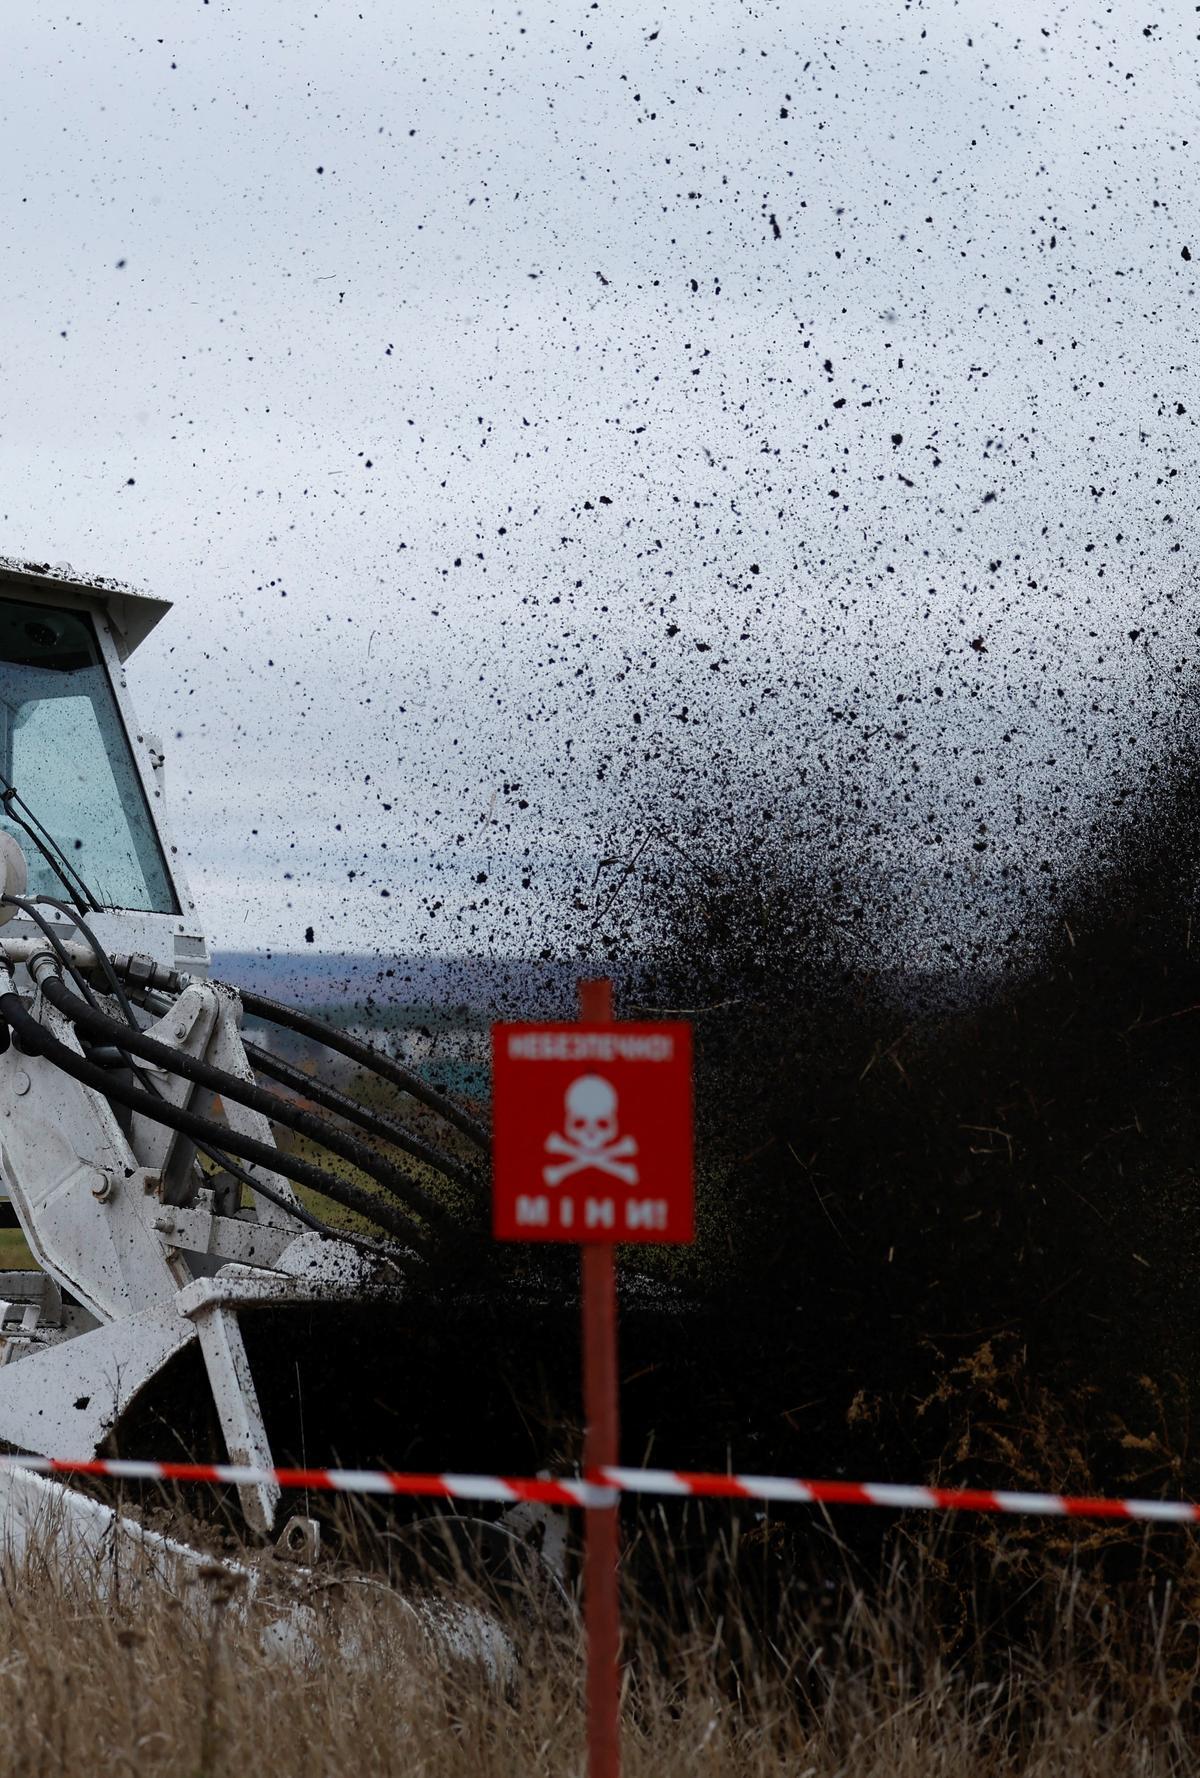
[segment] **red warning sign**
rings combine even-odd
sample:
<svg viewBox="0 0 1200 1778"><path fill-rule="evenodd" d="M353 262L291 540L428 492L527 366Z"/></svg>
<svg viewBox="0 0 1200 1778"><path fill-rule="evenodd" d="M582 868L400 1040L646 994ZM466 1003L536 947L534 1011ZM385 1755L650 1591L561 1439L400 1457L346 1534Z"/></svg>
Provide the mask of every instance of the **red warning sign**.
<svg viewBox="0 0 1200 1778"><path fill-rule="evenodd" d="M694 1238L691 1030L687 1023L622 1024L497 1024L493 1028L493 1232L497 1239L580 1242L689 1242Z"/></svg>

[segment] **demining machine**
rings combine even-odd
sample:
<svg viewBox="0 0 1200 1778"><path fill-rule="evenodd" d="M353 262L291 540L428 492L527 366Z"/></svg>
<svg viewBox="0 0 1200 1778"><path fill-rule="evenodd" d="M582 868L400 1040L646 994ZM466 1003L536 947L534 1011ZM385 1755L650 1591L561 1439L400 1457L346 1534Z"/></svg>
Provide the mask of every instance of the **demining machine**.
<svg viewBox="0 0 1200 1778"><path fill-rule="evenodd" d="M140 1424L145 1456L193 1456L184 1439L215 1435L231 1462L271 1470L277 1460L249 1333L259 1316L298 1314L310 1332L330 1309L394 1300L463 1225L483 1226L488 1132L479 1114L387 1050L285 1005L211 980L209 948L166 818L162 746L135 719L125 682L128 658L171 607L129 587L31 563L0 561L0 1131L0 1221L20 1230L31 1257L0 1273L0 1450L68 1459L128 1453ZM324 1048L342 1067L339 1086L249 1036L269 1025ZM279 1532L280 1488L267 1481L239 1489L243 1526L262 1539ZM379 1364L379 1352L361 1345L339 1372L342 1387ZM191 1432L180 1432L180 1400L203 1397ZM0 1478L0 1530L15 1498L8 1475ZM287 1331L276 1333L274 1356L292 1369ZM348 1089L347 1078L385 1083L375 1095ZM295 1379L302 1428L304 1404L298 1358Z"/></svg>

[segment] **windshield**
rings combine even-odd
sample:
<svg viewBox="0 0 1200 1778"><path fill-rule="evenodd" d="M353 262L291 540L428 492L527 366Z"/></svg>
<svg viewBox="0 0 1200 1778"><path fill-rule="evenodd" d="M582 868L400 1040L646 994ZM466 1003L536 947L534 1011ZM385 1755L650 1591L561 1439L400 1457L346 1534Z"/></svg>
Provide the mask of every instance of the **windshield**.
<svg viewBox="0 0 1200 1778"><path fill-rule="evenodd" d="M129 744L89 619L81 613L5 601L0 601L0 771L98 900L105 906L167 914L179 911ZM0 827L17 839L28 860L30 894L63 895L63 883L17 825L0 813Z"/></svg>

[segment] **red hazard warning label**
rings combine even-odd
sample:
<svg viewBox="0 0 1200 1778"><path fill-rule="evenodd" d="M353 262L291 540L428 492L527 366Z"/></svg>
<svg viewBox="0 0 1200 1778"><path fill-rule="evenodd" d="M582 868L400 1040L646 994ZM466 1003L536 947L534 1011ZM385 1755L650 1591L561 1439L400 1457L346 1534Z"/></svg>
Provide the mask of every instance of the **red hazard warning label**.
<svg viewBox="0 0 1200 1778"><path fill-rule="evenodd" d="M686 1023L647 1024L499 1024L493 1027L493 1233L497 1239L584 1242L689 1242L694 1238L691 1031Z"/></svg>

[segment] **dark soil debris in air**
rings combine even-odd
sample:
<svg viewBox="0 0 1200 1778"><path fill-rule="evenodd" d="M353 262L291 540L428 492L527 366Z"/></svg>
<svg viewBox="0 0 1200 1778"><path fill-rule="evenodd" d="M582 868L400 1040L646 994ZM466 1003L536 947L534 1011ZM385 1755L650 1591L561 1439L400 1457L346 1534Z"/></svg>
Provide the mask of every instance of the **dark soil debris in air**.
<svg viewBox="0 0 1200 1778"><path fill-rule="evenodd" d="M1194 306L1189 268L1192 67L1140 18L1066 3L1066 29L1019 29L1021 8L937 32L919 7L812 9L699 14L684 34L588 1L576 16L498 8L467 28L454 9L350 8L341 32L315 7L289 17L286 50L214 5L199 34L238 82L144 83L126 106L129 45L24 12L40 56L103 97L54 117L11 81L5 100L28 124L5 225L24 278L4 336L6 405L20 417L3 506L30 575L52 578L106 537L112 567L177 602L128 667L131 694L171 737L166 795L205 931L231 981L254 975L407 1053L486 1113L491 1016L571 1017L579 975L612 974L621 1016L686 1017L696 1034L698 1242L624 1262L625 1449L691 1465L1200 1493L1197 1392L1200 787ZM424 1362L413 1443L430 1467L576 1458L575 1255L528 1263L486 1245L486 1214L455 1201L466 1233L405 1335ZM1036 1444L1027 1406L1052 1391L1061 1439ZM285 118L270 96L282 53L297 102ZM555 1428L556 1449L538 1454L516 1425ZM774 1515L752 1531L758 1553L782 1537ZM379 94L399 67L404 117Z"/></svg>

